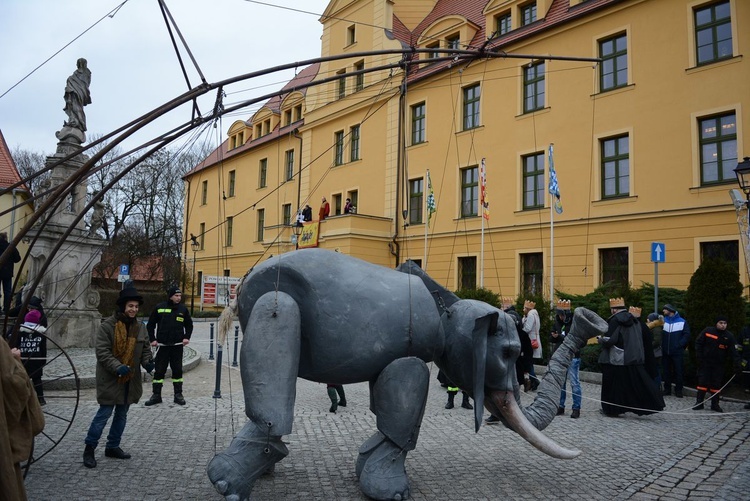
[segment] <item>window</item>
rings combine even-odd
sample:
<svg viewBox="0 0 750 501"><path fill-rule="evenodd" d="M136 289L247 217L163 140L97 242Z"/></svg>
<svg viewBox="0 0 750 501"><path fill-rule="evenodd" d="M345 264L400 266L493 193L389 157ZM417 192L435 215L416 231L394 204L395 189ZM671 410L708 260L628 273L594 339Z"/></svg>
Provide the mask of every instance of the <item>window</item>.
<svg viewBox="0 0 750 501"><path fill-rule="evenodd" d="M334 194L332 198L333 206L332 216L333 215L341 215L343 211L342 200L342 195L340 194Z"/></svg>
<svg viewBox="0 0 750 501"><path fill-rule="evenodd" d="M209 181L205 180L202 182L201 197L201 205L206 205L207 203L208 191L208 182Z"/></svg>
<svg viewBox="0 0 750 501"><path fill-rule="evenodd" d="M238 147L243 145L244 143L244 132L239 132L237 135L237 145Z"/></svg>
<svg viewBox="0 0 750 501"><path fill-rule="evenodd" d="M263 132L265 136L271 132L271 123L270 119L268 119L263 122Z"/></svg>
<svg viewBox="0 0 750 501"><path fill-rule="evenodd" d="M267 159L261 159L259 163L259 188L265 188L267 185L267 166L268 164Z"/></svg>
<svg viewBox="0 0 750 501"><path fill-rule="evenodd" d="M230 137L230 150L236 148L237 146L237 137L238 136L234 135Z"/></svg>
<svg viewBox="0 0 750 501"><path fill-rule="evenodd" d="M344 131L337 131L334 136L335 150L335 154L334 165L342 165L344 162Z"/></svg>
<svg viewBox="0 0 750 501"><path fill-rule="evenodd" d="M499 36L503 35L511 31L511 13L507 13L499 15L495 18L496 22L496 35Z"/></svg>
<svg viewBox="0 0 750 501"><path fill-rule="evenodd" d="M463 89L463 129L466 130L478 127L479 126L480 102L480 84L476 84Z"/></svg>
<svg viewBox="0 0 750 501"><path fill-rule="evenodd" d="M286 226L290 226L291 224L292 207L291 204L284 204L282 205L282 209L283 225Z"/></svg>
<svg viewBox="0 0 750 501"><path fill-rule="evenodd" d="M723 115L699 119L700 135L701 181L702 185L718 184L737 181L733 170L737 164L737 136L736 117L735 112Z"/></svg>
<svg viewBox="0 0 750 501"><path fill-rule="evenodd" d="M337 75L341 75L338 80L338 85L337 98L340 99L345 97L346 93L346 83L345 70L341 70L337 72Z"/></svg>
<svg viewBox="0 0 750 501"><path fill-rule="evenodd" d="M471 256L467 257L458 257L458 283L459 289L476 289L476 262L477 260L475 256Z"/></svg>
<svg viewBox="0 0 750 501"><path fill-rule="evenodd" d="M612 248L608 249L600 249L600 284L612 283L625 285L629 283L628 262L628 248Z"/></svg>
<svg viewBox="0 0 750 501"><path fill-rule="evenodd" d="M545 104L545 62L539 62L527 66L523 68L524 76L524 113L535 111L544 108Z"/></svg>
<svg viewBox="0 0 750 501"><path fill-rule="evenodd" d="M357 190L353 190L348 192L347 193L347 198L351 199L352 209L352 213L356 213L357 212L358 202L358 192Z"/></svg>
<svg viewBox="0 0 750 501"><path fill-rule="evenodd" d="M698 65L707 64L732 57L732 35L730 5L730 1L723 1L695 9L696 51Z"/></svg>
<svg viewBox="0 0 750 501"><path fill-rule="evenodd" d="M544 179L545 175L544 162L544 153L537 153L523 157L522 161L523 165L523 209L531 209L542 208L544 205Z"/></svg>
<svg viewBox="0 0 750 501"><path fill-rule="evenodd" d="M351 45L355 43L356 41L356 25L352 25L347 28L347 45Z"/></svg>
<svg viewBox="0 0 750 501"><path fill-rule="evenodd" d="M439 49L439 42L433 42L425 46L427 49ZM428 58L432 59L433 58L439 58L440 56L439 52L436 50L434 52L430 52L428 56Z"/></svg>
<svg viewBox="0 0 750 501"><path fill-rule="evenodd" d="M197 296L200 297L202 296L201 290L202 292L203 278L203 272L198 270L197 275L196 284L199 289L197 292Z"/></svg>
<svg viewBox="0 0 750 501"><path fill-rule="evenodd" d="M412 144L417 144L425 142L426 135L425 134L425 125L426 121L425 112L425 102L411 106L411 117L412 129L411 140Z"/></svg>
<svg viewBox="0 0 750 501"><path fill-rule="evenodd" d="M601 160L602 198L611 198L625 196L629 195L630 178L629 173L629 135L624 135L618 137L603 139L601 142Z"/></svg>
<svg viewBox="0 0 750 501"><path fill-rule="evenodd" d="M265 215L265 209L257 209L257 236L256 241L263 241L264 237Z"/></svg>
<svg viewBox="0 0 750 501"><path fill-rule="evenodd" d="M726 241L704 242L700 243L700 252L701 262L702 262L708 259L722 259L733 265L739 271L739 244L737 240Z"/></svg>
<svg viewBox="0 0 750 501"><path fill-rule="evenodd" d="M228 196L230 197L234 197L235 195L236 176L236 172L237 171L233 170L229 172L228 187Z"/></svg>
<svg viewBox="0 0 750 501"><path fill-rule="evenodd" d="M446 47L449 49L458 50L461 48L460 45L460 35L458 34L457 34L447 37L446 38ZM448 55L452 55L450 54L445 54Z"/></svg>
<svg viewBox="0 0 750 501"><path fill-rule="evenodd" d="M229 277L231 276L230 271L229 269L224 269L223 272L223 276L225 277Z"/></svg>
<svg viewBox="0 0 750 501"><path fill-rule="evenodd" d="M226 220L226 245L227 247L232 246L233 236L233 217L227 217Z"/></svg>
<svg viewBox="0 0 750 501"><path fill-rule="evenodd" d="M411 224L421 224L424 204L423 196L424 196L423 190L424 182L423 178L409 180L409 217L408 222Z"/></svg>
<svg viewBox="0 0 750 501"><path fill-rule="evenodd" d="M521 25L525 26L537 20L537 7L535 2L521 7Z"/></svg>
<svg viewBox="0 0 750 501"><path fill-rule="evenodd" d="M627 71L628 67L627 54L627 38L625 34L621 34L599 42L599 57L603 59L600 68L600 90L605 91L621 87L626 86L628 82L628 78Z"/></svg>
<svg viewBox="0 0 750 501"><path fill-rule="evenodd" d="M295 106L293 112L294 117L294 121L296 121L301 120L302 116L302 104Z"/></svg>
<svg viewBox="0 0 750 501"><path fill-rule="evenodd" d="M255 126L255 135L256 139L262 136L263 134L263 128L262 123L260 123Z"/></svg>
<svg viewBox="0 0 750 501"><path fill-rule="evenodd" d="M285 180L288 181L294 179L294 149L285 151Z"/></svg>
<svg viewBox="0 0 750 501"><path fill-rule="evenodd" d="M478 167L475 166L461 170L461 217L477 216L478 212Z"/></svg>
<svg viewBox="0 0 750 501"><path fill-rule="evenodd" d="M355 91L359 91L363 89L364 85L364 73L360 73L355 76ZM354 71L364 71L364 61L359 62L354 64Z"/></svg>
<svg viewBox="0 0 750 501"><path fill-rule="evenodd" d="M523 295L533 295L542 294L543 290L543 274L544 266L542 253L529 253L520 255L521 277L521 281L520 288Z"/></svg>
<svg viewBox="0 0 750 501"><path fill-rule="evenodd" d="M199 235L198 237L200 245L200 250L205 250L204 245L205 241L204 238L206 226L205 223L200 223L199 228Z"/></svg>
<svg viewBox="0 0 750 501"><path fill-rule="evenodd" d="M284 111L284 125L288 125L292 123L292 110L290 109Z"/></svg>
<svg viewBox="0 0 750 501"><path fill-rule="evenodd" d="M360 125L357 125L350 128L350 162L352 162L360 159Z"/></svg>

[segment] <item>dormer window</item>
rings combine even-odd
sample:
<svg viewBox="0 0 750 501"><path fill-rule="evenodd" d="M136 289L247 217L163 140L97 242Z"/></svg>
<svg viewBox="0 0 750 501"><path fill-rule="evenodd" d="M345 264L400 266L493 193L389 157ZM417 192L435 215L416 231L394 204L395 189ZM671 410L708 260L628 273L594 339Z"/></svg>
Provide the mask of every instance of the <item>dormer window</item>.
<svg viewBox="0 0 750 501"><path fill-rule="evenodd" d="M263 134L263 127L262 123L258 123L255 127L255 137L256 139L261 137Z"/></svg>
<svg viewBox="0 0 750 501"><path fill-rule="evenodd" d="M301 104L294 107L293 115L294 119L295 122L302 119L302 106Z"/></svg>
<svg viewBox="0 0 750 501"><path fill-rule="evenodd" d="M426 48L431 49L439 49L439 42L434 42L429 44L428 45L427 43ZM441 55L437 52L432 52L428 54L428 58L432 59L433 58L437 58Z"/></svg>
<svg viewBox="0 0 750 501"><path fill-rule="evenodd" d="M284 111L284 125L287 126L291 124L292 122L292 111L293 110L289 109Z"/></svg>
<svg viewBox="0 0 750 501"><path fill-rule="evenodd" d="M446 48L456 50L460 49L460 34L457 33L448 37L446 37Z"/></svg>
<svg viewBox="0 0 750 501"><path fill-rule="evenodd" d="M501 36L511 31L511 13L507 12L496 16L495 21L495 30L496 36Z"/></svg>
<svg viewBox="0 0 750 501"><path fill-rule="evenodd" d="M521 15L521 25L525 26L534 22L537 20L537 6L535 1L531 3L520 7Z"/></svg>
<svg viewBox="0 0 750 501"><path fill-rule="evenodd" d="M271 131L271 121L270 119L266 119L263 124L264 134L269 134Z"/></svg>

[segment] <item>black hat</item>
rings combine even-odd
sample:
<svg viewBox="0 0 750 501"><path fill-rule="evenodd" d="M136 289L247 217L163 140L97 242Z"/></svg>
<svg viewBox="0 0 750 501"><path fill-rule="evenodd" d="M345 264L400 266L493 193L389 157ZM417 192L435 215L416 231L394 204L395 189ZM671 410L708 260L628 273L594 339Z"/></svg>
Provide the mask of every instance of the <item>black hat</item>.
<svg viewBox="0 0 750 501"><path fill-rule="evenodd" d="M42 299L36 296L32 296L29 300L28 305L31 309L32 308L38 309L42 307Z"/></svg>
<svg viewBox="0 0 750 501"><path fill-rule="evenodd" d="M678 311L670 304L665 304L663 307L663 309L667 310L673 313L675 313Z"/></svg>
<svg viewBox="0 0 750 501"><path fill-rule="evenodd" d="M167 290L167 297L170 298L176 294L182 294L182 292L179 288L178 286L174 285Z"/></svg>
<svg viewBox="0 0 750 501"><path fill-rule="evenodd" d="M126 287L120 291L119 296L116 303L119 306L123 306L129 301L137 301L141 306L143 303L143 298L134 287Z"/></svg>
<svg viewBox="0 0 750 501"><path fill-rule="evenodd" d="M659 315L657 313L653 312L647 316L647 319L649 322L657 320L659 317Z"/></svg>
<svg viewBox="0 0 750 501"><path fill-rule="evenodd" d="M726 316L722 315L718 315L717 317L716 315L715 323L717 323L721 321L726 322L728 322L728 318Z"/></svg>

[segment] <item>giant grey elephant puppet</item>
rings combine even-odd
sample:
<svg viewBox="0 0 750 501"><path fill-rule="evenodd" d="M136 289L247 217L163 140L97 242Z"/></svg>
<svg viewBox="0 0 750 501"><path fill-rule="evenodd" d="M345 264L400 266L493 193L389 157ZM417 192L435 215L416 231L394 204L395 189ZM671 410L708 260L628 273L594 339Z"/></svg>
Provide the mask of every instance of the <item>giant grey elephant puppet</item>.
<svg viewBox="0 0 750 501"><path fill-rule="evenodd" d="M220 494L233 501L248 499L255 480L289 453L281 438L292 431L297 378L331 384L370 383L370 409L376 417L377 431L360 447L355 469L363 493L374 499L408 499L409 483L404 464L406 453L416 447L429 387L429 362L433 362L455 383L475 398L475 431L480 429L484 407L536 448L556 458L575 458L580 452L562 447L541 433L556 415L560 389L574 352L584 346L588 338L607 331L607 323L588 309L576 308L571 331L552 359L533 404L521 410L515 363L521 347L512 317L481 301L461 300L441 286L410 261L395 271L338 253L317 249L307 249L279 255L260 264L246 275L237 294L236 304L224 311L218 324L226 326L236 312L243 332L240 365L248 421L228 447L208 462L208 476Z"/></svg>

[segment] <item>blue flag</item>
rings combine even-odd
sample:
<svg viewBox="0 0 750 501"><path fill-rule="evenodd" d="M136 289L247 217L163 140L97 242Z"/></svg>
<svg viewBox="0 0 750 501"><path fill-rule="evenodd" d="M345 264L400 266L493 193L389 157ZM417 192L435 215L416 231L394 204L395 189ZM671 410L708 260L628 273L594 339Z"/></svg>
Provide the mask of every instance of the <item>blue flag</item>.
<svg viewBox="0 0 750 501"><path fill-rule="evenodd" d="M554 165L553 152L553 144L550 144L548 157L549 163L549 185L548 189L549 193L555 197L555 201L554 205L555 211L559 214L563 213L559 188L557 177Z"/></svg>

